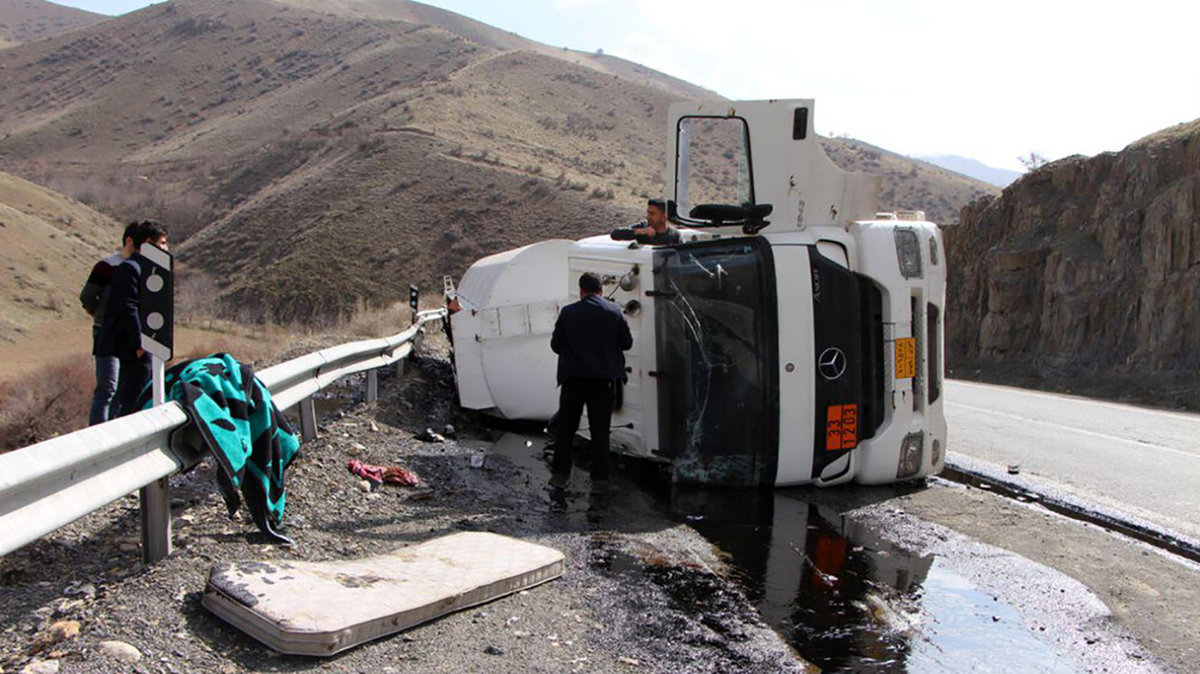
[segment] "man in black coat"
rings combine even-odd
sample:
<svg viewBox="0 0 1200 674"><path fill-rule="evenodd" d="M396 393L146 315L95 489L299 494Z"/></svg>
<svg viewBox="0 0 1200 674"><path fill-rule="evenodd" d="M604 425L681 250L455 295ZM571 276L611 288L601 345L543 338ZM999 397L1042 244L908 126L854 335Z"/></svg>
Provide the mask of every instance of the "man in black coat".
<svg viewBox="0 0 1200 674"><path fill-rule="evenodd" d="M93 345L98 336L108 302L112 278L119 264L135 252L134 237L141 226L140 222L129 223L123 233L121 250L111 254L95 263L79 295L81 304L88 314L93 317L92 335ZM105 422L110 418L110 411L116 411L115 397L118 381L119 360L114 356L95 355L94 359L96 380L89 416L89 426Z"/></svg>
<svg viewBox="0 0 1200 674"><path fill-rule="evenodd" d="M579 280L580 300L563 308L557 319L551 341L551 348L558 355L557 380L561 388L557 422L551 484L556 487L564 487L569 479L572 462L572 440L578 428L583 408L587 406L592 464L591 475L594 481L608 480L609 474L609 438L615 391L626 379L624 352L632 347L632 335L620 307L603 296L601 278L590 272L582 275Z"/></svg>
<svg viewBox="0 0 1200 674"><path fill-rule="evenodd" d="M151 263L139 253L135 252L115 267L110 285L107 306L93 344L93 355L100 357L116 357L118 361L118 381L110 419L132 413L135 401L151 377L150 355L140 348L141 324L139 312L140 289L143 275ZM152 221L138 222L133 234L134 251L147 241L166 249L168 236L160 224Z"/></svg>

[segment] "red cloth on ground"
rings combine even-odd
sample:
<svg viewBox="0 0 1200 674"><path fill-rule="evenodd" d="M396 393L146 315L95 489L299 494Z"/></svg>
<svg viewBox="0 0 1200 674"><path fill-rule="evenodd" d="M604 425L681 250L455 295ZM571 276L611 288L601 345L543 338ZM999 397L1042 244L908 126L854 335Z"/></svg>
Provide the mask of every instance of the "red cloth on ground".
<svg viewBox="0 0 1200 674"><path fill-rule="evenodd" d="M364 463L358 460L353 459L348 462L348 470L355 475L376 483L389 483L404 486L415 486L419 484L419 477L414 473L398 466L377 466Z"/></svg>

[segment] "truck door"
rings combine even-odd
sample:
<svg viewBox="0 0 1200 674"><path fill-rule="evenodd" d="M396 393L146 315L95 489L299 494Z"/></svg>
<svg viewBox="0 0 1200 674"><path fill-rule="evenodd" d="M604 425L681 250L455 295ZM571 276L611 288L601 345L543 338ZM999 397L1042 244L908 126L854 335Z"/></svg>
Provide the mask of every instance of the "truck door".
<svg viewBox="0 0 1200 674"><path fill-rule="evenodd" d="M654 275L657 365L659 428L659 453L673 461L674 481L747 486L774 485L778 448L777 318L775 277L770 246L759 238L701 242L655 252Z"/></svg>

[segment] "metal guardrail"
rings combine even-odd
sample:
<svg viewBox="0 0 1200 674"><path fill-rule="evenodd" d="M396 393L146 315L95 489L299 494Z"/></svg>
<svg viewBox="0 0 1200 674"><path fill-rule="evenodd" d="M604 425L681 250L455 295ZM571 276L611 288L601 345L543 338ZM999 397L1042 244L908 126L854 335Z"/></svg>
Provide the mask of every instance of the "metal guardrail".
<svg viewBox="0 0 1200 674"><path fill-rule="evenodd" d="M186 414L178 404L173 402L0 455L0 557L141 488L144 558L153 562L170 552L170 513L165 487L167 477L199 461L194 432L189 438ZM306 440L316 436L315 410L310 397L347 374L368 371L367 400L374 401L377 389L376 368L402 362L410 354L424 324L445 319L445 309L420 312L411 328L391 337L359 341L327 348L262 370L256 375L281 410L300 405L301 433ZM153 490L155 484L163 487L160 494Z"/></svg>

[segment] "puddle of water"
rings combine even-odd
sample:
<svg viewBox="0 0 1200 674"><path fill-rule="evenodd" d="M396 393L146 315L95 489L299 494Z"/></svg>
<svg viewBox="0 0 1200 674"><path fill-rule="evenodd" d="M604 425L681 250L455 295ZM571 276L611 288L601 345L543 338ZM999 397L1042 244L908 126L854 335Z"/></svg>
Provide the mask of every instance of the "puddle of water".
<svg viewBox="0 0 1200 674"><path fill-rule="evenodd" d="M1052 674L1075 672L1074 668L1047 645L1030 635L1020 614L981 591L966 579L942 568L935 562L924 582L920 604L924 615L920 639L913 640L908 672L1032 672Z"/></svg>
<svg viewBox="0 0 1200 674"><path fill-rule="evenodd" d="M689 489L685 492L677 489L670 506L702 534L729 555L737 569L749 599L755 604L764 620L786 638L806 659L826 671L903 671L909 652L909 640L916 620L911 598L919 590L933 559L911 557L862 527L846 521L830 506L811 504L780 491L741 492Z"/></svg>
<svg viewBox="0 0 1200 674"><path fill-rule="evenodd" d="M765 619L809 661L826 671L935 673L980 672L1074 673L1073 665L1030 632L1019 613L950 570L932 556L917 557L888 542L870 528L842 516L837 508L804 500L815 495L805 490L778 490L753 493L676 489L669 507L716 545L730 555L749 597Z"/></svg>
<svg viewBox="0 0 1200 674"><path fill-rule="evenodd" d="M935 558L910 555L859 522L844 518L825 493L817 504L813 490L735 490L672 486L652 466L628 466L617 477L616 493L601 503L577 493L588 488L585 472L578 469L565 498L545 497L568 521L587 529L601 529L608 523L637 521L686 522L726 554L744 591L765 622L787 639L804 658L826 671L935 673L939 672L1041 672L1055 674L1075 671L1068 661L1031 633L1018 613L942 565ZM506 433L490 449L527 471L534 482L549 480L544 438Z"/></svg>

